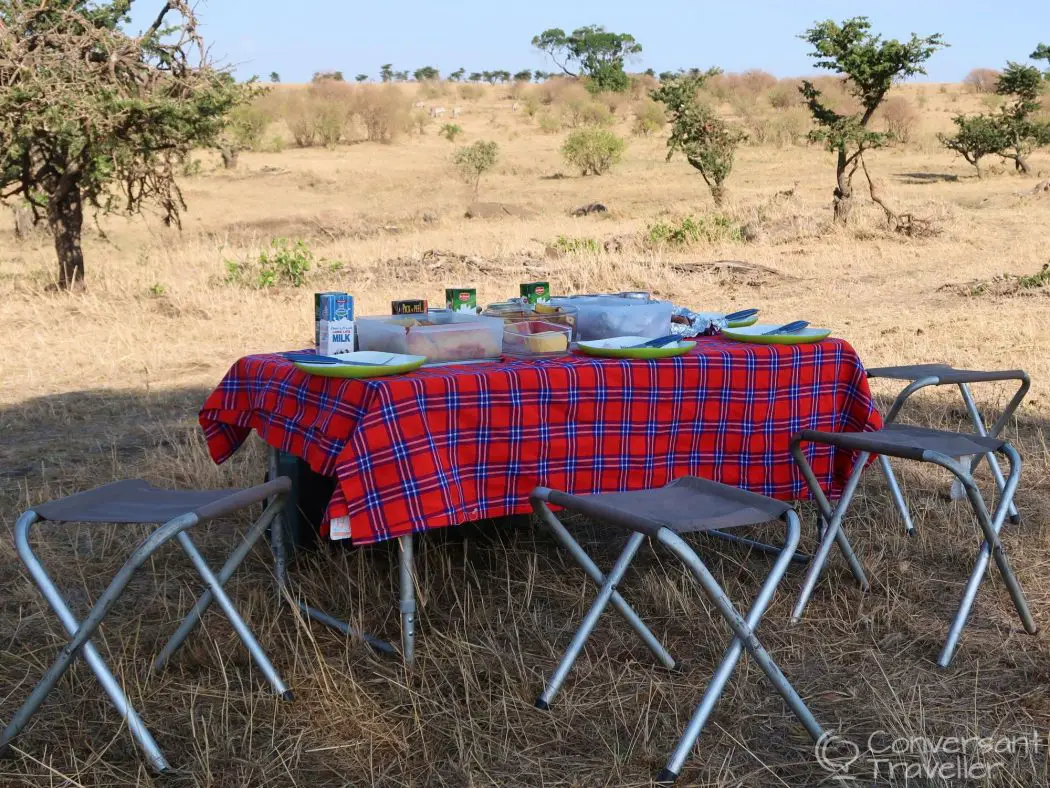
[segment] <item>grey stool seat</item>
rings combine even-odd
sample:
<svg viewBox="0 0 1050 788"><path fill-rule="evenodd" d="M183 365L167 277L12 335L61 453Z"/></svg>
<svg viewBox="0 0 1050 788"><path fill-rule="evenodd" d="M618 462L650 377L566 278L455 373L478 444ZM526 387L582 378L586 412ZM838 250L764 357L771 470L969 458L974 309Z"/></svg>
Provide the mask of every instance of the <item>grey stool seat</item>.
<svg viewBox="0 0 1050 788"><path fill-rule="evenodd" d="M201 520L210 519L223 513L235 511L261 499L252 490L234 489L200 490L172 490L154 487L143 479L119 481L32 507L40 519L59 522L142 524L163 524L174 517L191 512L197 513Z"/></svg>
<svg viewBox="0 0 1050 788"><path fill-rule="evenodd" d="M15 525L15 548L39 589L60 620L70 639L0 735L0 754L10 752L10 743L22 730L78 655L83 656L154 768L162 773L169 769L166 758L90 638L127 587L134 573L168 542L176 539L196 570L206 589L153 662L153 670L160 670L198 624L207 608L216 601L277 695L288 701L293 696L222 588L280 512L292 484L286 476L246 489L198 490L164 490L141 480L121 481L36 506L21 515ZM40 521L159 525L136 548L89 611L83 622L79 622L30 545L30 528ZM269 500L262 515L246 530L218 573L212 571L187 532L196 525Z"/></svg>
<svg viewBox="0 0 1050 788"><path fill-rule="evenodd" d="M951 384L1019 380L1026 375L1022 370L998 370L986 371L957 369L948 364L936 363L928 363L872 368L866 370L869 378L874 377L899 380L914 381L930 377L937 377L938 385Z"/></svg>
<svg viewBox="0 0 1050 788"><path fill-rule="evenodd" d="M614 605L664 668L676 668L676 661L616 589L647 536L683 562L735 634L658 782L675 781L745 650L752 657L816 742L824 733L810 711L757 638L756 629L795 553L800 534L799 518L789 504L701 478L685 476L660 489L589 495L573 495L539 486L529 496L534 511L601 589L535 705L547 711L607 605ZM682 539L681 534L698 533L721 535L721 529L757 524L779 519L785 524L786 537L775 562L746 616L740 613L693 549ZM550 509L549 503L630 532L626 545L608 575L603 573ZM733 540L761 549L770 547L732 536Z"/></svg>
<svg viewBox="0 0 1050 788"><path fill-rule="evenodd" d="M697 477L683 477L662 488L638 491L578 496L551 490L547 500L552 504L570 509L603 521L652 536L662 527L679 534L701 532L759 524L780 518L791 508L789 504L744 490Z"/></svg>
<svg viewBox="0 0 1050 788"><path fill-rule="evenodd" d="M928 452L937 453L955 459L977 454L1000 451L1006 442L1000 439L933 429L919 426L899 424L890 424L880 430L864 432L848 432L832 433L804 430L799 434L802 441L825 444L856 451L864 451L874 454L922 461Z"/></svg>

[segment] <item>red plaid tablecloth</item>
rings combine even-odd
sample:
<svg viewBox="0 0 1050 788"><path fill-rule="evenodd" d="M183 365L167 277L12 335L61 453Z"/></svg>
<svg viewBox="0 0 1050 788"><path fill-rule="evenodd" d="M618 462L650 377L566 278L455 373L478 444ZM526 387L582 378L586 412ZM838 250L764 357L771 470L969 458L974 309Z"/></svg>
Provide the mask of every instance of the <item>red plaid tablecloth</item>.
<svg viewBox="0 0 1050 788"><path fill-rule="evenodd" d="M576 356L540 362L506 360L497 364L436 367L394 377L358 381L307 375L277 354L248 356L237 361L205 403L199 415L212 458L219 464L232 455L253 429L270 445L302 458L315 471L339 480L328 510L331 537L367 543L477 519L529 512L528 494L537 484L578 494L658 487L689 473L786 500L808 497L807 489L789 454L789 438L797 430L860 431L881 427L860 359L849 343L836 339L800 346L763 346L701 337L696 350L682 357L652 361L609 360ZM806 448L824 488L840 489L852 468L851 454L812 444Z"/></svg>

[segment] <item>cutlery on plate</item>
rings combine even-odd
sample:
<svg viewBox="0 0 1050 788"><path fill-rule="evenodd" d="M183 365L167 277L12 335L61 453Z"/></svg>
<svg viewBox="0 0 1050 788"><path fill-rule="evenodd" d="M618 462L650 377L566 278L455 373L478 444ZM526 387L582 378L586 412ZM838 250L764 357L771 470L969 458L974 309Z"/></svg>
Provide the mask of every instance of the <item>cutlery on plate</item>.
<svg viewBox="0 0 1050 788"><path fill-rule="evenodd" d="M805 329L810 324L806 321L799 320L784 325L763 333L766 336L784 334L793 334L798 333Z"/></svg>
<svg viewBox="0 0 1050 788"><path fill-rule="evenodd" d="M724 315L724 319L728 322L732 322L747 319L758 314L759 309L755 308L746 309Z"/></svg>
<svg viewBox="0 0 1050 788"><path fill-rule="evenodd" d="M366 362L317 354L313 354L293 352L283 354L283 357L295 363L318 365L345 365L368 366L384 366L383 364L371 362Z"/></svg>
<svg viewBox="0 0 1050 788"><path fill-rule="evenodd" d="M678 341L680 337L677 335L669 335L647 341L638 345L630 346L633 348L658 348Z"/></svg>

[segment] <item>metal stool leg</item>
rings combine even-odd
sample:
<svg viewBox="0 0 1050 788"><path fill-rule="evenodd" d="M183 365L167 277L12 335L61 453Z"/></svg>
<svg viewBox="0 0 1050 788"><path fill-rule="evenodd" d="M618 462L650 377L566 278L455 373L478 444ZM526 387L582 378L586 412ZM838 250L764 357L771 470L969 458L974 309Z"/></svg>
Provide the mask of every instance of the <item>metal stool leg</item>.
<svg viewBox="0 0 1050 788"><path fill-rule="evenodd" d="M676 779L696 740L699 736L744 650L749 653L815 741L825 733L804 702L756 637L754 632L790 562L790 557L798 543L800 530L798 519L794 512L789 512L787 519L788 538L784 550L767 577L746 619L741 616L705 565L682 538L666 529L660 531L657 538L686 564L705 592L729 624L735 635L678 745L658 779L661 783L672 782Z"/></svg>
<svg viewBox="0 0 1050 788"><path fill-rule="evenodd" d="M867 452L859 453L852 473L835 508L832 508L799 444L793 443L791 450L794 458L819 508L825 524L819 546L810 564L798 599L792 614L792 621L799 621L828 559L833 543L838 544L851 570L864 591L868 591L871 585L842 528L842 520L852 501L869 456Z"/></svg>
<svg viewBox="0 0 1050 788"><path fill-rule="evenodd" d="M733 640L724 655L689 723L665 768L658 779L662 782L671 781L677 777L708 720L742 654L744 647L743 641L738 635ZM758 626L775 593L776 589L791 563L791 558L798 544L800 533L800 525L797 515L792 511L786 515L787 537L783 551L776 561L754 601L744 623L753 632ZM819 739L820 727L810 728L808 722L816 724L803 705L807 719L802 720L812 735ZM727 597L725 602L731 604Z"/></svg>
<svg viewBox="0 0 1050 788"><path fill-rule="evenodd" d="M959 389L963 400L977 433L982 436L988 436L989 432L977 407L967 384L961 383ZM1000 466L994 453L989 453L974 457L969 464L970 475L975 471L982 458L987 458L990 468L999 490L1001 494L1005 487L1005 480ZM1012 523L1017 524L1020 520L1020 516L1015 504L1011 501L1008 513ZM1016 406L1010 409L1011 416ZM991 436L997 437L998 431Z"/></svg>
<svg viewBox="0 0 1050 788"><path fill-rule="evenodd" d="M994 517L989 517L988 511L980 492L966 468L950 458L928 452L928 460L951 470L965 487L979 524L985 537L974 568L967 583L961 603L950 627L949 634L938 660L939 667L946 668L951 663L962 631L966 623L980 585L987 570L989 559L993 557L1009 592L1023 626L1029 634L1035 634L1038 630L1022 590L1005 554L998 535L1006 516L1019 480L1021 463L1017 451L1007 443L1002 448L1010 463L1010 471Z"/></svg>
<svg viewBox="0 0 1050 788"><path fill-rule="evenodd" d="M560 663L536 701L535 706L546 711L565 680L616 589L645 539L644 533L634 532L611 570L602 583L598 594L576 632Z"/></svg>
<svg viewBox="0 0 1050 788"><path fill-rule="evenodd" d="M542 500L533 496L531 503L535 512L552 531L559 543L568 550L588 575L599 587L607 580L599 568ZM618 591L614 590L611 596L611 603L624 617L632 628L649 649L656 659L667 669L673 669L677 666L675 660Z"/></svg>
<svg viewBox="0 0 1050 788"><path fill-rule="evenodd" d="M224 587L270 524L281 511L285 498L281 496L269 505L260 517L245 534L241 541L230 555L217 576L218 583ZM173 655L200 622L203 615L214 600L214 595L209 587L201 596L162 649L155 658L151 668L155 672L161 671L167 664Z"/></svg>
<svg viewBox="0 0 1050 788"><path fill-rule="evenodd" d="M133 575L155 551L172 538L196 524L197 518L193 513L176 517L152 532L132 554L97 601L82 624L76 620L59 591L33 552L28 541L28 530L37 518L31 510L20 518L14 531L17 551L46 600L58 616L71 639L63 648L45 676L37 685L0 736L0 750L6 749L14 738L18 735L71 664L77 653L81 652L115 707L126 721L133 736L157 772L167 772L170 768L162 752L96 648L90 641L91 636L122 593Z"/></svg>
<svg viewBox="0 0 1050 788"><path fill-rule="evenodd" d="M194 544L187 533L183 532L177 537L183 549L238 635L248 650L250 655L278 695L285 700L293 700L293 694L286 686L247 625L241 617L223 588L220 582Z"/></svg>
<svg viewBox="0 0 1050 788"><path fill-rule="evenodd" d="M879 456L878 460L883 473L890 489L891 495L904 523L906 532L910 536L914 536L916 530L907 505L888 457L884 456Z"/></svg>

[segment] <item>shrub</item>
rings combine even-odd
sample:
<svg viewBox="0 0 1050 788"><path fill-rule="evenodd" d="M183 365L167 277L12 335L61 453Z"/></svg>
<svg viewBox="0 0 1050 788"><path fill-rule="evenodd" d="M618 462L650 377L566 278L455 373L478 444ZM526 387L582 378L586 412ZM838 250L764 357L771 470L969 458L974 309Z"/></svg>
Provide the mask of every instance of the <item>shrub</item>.
<svg viewBox="0 0 1050 788"><path fill-rule="evenodd" d="M255 260L238 261L230 260L225 261L226 275L224 280L226 284L246 287L267 288L285 285L299 288L305 283L306 277L314 262L313 253L301 238L293 243L282 237L271 239L270 250L261 252Z"/></svg>
<svg viewBox="0 0 1050 788"><path fill-rule="evenodd" d="M410 117L410 102L399 87L390 83L377 85L362 85L357 87L353 95L352 106L353 113L363 126L367 140L374 142L391 143L399 133L407 127Z"/></svg>
<svg viewBox="0 0 1050 788"><path fill-rule="evenodd" d="M557 251L563 254L598 254L602 251L599 243L596 239L583 237L571 237L563 235L559 235L555 240L552 245Z"/></svg>
<svg viewBox="0 0 1050 788"><path fill-rule="evenodd" d="M646 98L635 105L634 110L635 119L631 129L636 136L648 137L661 131L666 124L666 116L662 105L650 98Z"/></svg>
<svg viewBox="0 0 1050 788"><path fill-rule="evenodd" d="M600 127L608 127L614 124L615 120L612 114L605 104L595 101L591 101L583 106L578 116L580 125Z"/></svg>
<svg viewBox="0 0 1050 788"><path fill-rule="evenodd" d="M577 129L569 135L560 151L567 163L579 169L582 175L601 175L609 171L613 165L620 161L626 146L625 141L609 130L597 128Z"/></svg>
<svg viewBox="0 0 1050 788"><path fill-rule="evenodd" d="M666 246L688 246L701 241L716 243L728 241L738 242L743 240L743 229L730 218L721 214L715 214L699 217L687 216L675 222L656 222L647 228L645 240L651 246L657 247Z"/></svg>
<svg viewBox="0 0 1050 788"><path fill-rule="evenodd" d="M450 142L454 142L457 136L458 136L464 131L458 124L450 123L445 123L439 131L439 135L443 137Z"/></svg>
<svg viewBox="0 0 1050 788"><path fill-rule="evenodd" d="M909 142L912 137L920 119L919 114L908 100L901 96L895 96L886 99L880 108L880 112L888 134L898 141L905 144Z"/></svg>
<svg viewBox="0 0 1050 788"><path fill-rule="evenodd" d="M417 108L412 111L410 118L411 126L418 131L420 135L425 135L427 127L431 124L432 120L429 112L425 109L421 108Z"/></svg>
<svg viewBox="0 0 1050 788"><path fill-rule="evenodd" d="M774 109L782 111L802 104L801 98L798 88L799 84L797 80L781 80L771 87L768 93L768 99L770 104Z"/></svg>
<svg viewBox="0 0 1050 788"><path fill-rule="evenodd" d="M468 83L458 85L457 90L459 96L462 100L474 102L480 99L484 94L484 88L479 85Z"/></svg>
<svg viewBox="0 0 1050 788"><path fill-rule="evenodd" d="M243 104L232 110L229 116L229 132L236 144L244 149L257 151L261 149L265 133L273 118L269 107L260 102L253 102L249 104Z"/></svg>
<svg viewBox="0 0 1050 788"><path fill-rule="evenodd" d="M590 95L580 83L565 83L559 88L553 104L558 107L567 124L575 128L583 124L583 115L586 108L592 104L593 100Z"/></svg>
<svg viewBox="0 0 1050 788"><path fill-rule="evenodd" d="M969 72L963 80L963 84L969 88L975 93L981 94L986 93L994 93L1000 76L1000 72L994 69L986 68L975 68Z"/></svg>
<svg viewBox="0 0 1050 788"><path fill-rule="evenodd" d="M561 130L562 124L558 118L548 111L545 111L538 114L537 118L539 130L545 134L554 134Z"/></svg>
<svg viewBox="0 0 1050 788"><path fill-rule="evenodd" d="M478 195L481 176L494 167L498 159L498 146L496 142L479 140L471 145L458 149L454 155L453 162L462 179L472 188L475 199Z"/></svg>

